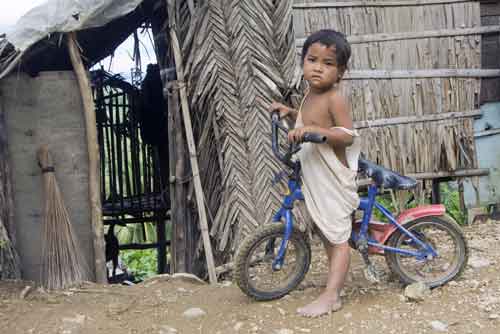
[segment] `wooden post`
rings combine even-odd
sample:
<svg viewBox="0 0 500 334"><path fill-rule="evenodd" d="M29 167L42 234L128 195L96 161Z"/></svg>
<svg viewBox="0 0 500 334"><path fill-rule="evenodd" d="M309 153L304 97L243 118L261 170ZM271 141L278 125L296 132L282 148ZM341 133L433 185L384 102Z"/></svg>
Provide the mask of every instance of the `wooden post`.
<svg viewBox="0 0 500 334"><path fill-rule="evenodd" d="M165 226L166 222L166 214L162 214L160 218L156 220L157 240L158 247L157 250L157 271L161 274L166 273L166 230Z"/></svg>
<svg viewBox="0 0 500 334"><path fill-rule="evenodd" d="M192 273L192 261L194 254L190 245L193 244L194 235L189 233L191 223L189 206L186 200L188 192L188 188L186 180L188 171L186 144L182 131L182 123L180 111L179 100L178 85L176 81L172 81L167 84L168 94L168 120L169 142L170 176L169 180L170 184L171 212L172 231L171 242L171 273L184 272Z"/></svg>
<svg viewBox="0 0 500 334"><path fill-rule="evenodd" d="M210 240L203 191L199 171L196 149L193 132L185 84L183 67L182 64L182 57L178 39L174 27L170 27L170 33L171 41L176 67L177 78L180 85L180 93L182 114L183 116L190 157L192 171L200 226L204 247L210 283L213 284L217 283L217 279Z"/></svg>
<svg viewBox="0 0 500 334"><path fill-rule="evenodd" d="M439 204L441 203L440 188L440 179L434 179L432 180L432 184L431 203L434 204Z"/></svg>
<svg viewBox="0 0 500 334"><path fill-rule="evenodd" d="M95 108L90 84L85 67L84 67L76 41L76 33L72 32L68 34L67 42L69 53L79 86L83 103L86 132L89 160L89 191L91 215L91 222L93 233L93 238L95 265L95 274L96 282L103 283L107 282L105 262L103 228L101 206L100 195L99 172L99 154Z"/></svg>

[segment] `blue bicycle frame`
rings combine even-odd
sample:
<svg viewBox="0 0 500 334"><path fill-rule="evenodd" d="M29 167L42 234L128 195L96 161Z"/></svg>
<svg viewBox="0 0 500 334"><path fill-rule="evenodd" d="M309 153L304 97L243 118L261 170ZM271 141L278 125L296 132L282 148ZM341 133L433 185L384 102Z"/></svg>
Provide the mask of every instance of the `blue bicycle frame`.
<svg viewBox="0 0 500 334"><path fill-rule="evenodd" d="M362 223L358 234L353 230L351 236L351 240L357 245L373 246L387 251L412 256L419 260L431 259L438 256L438 255L431 245L422 241L396 221L390 211L376 201L376 197L378 193L378 188L375 184L368 187L368 196L360 199L360 203L358 209L364 211ZM293 230L293 216L292 211L295 200L304 200L298 176L300 167L296 167L294 173L295 177L291 177L288 182L288 190L282 203L282 206L273 218L273 222L281 222L284 218L285 226L285 231L278 253L273 262L272 267L274 270L278 270L283 266L287 245ZM368 233L369 225L373 210L373 208L378 209L389 221L393 225L408 237L411 241L417 245L419 250L415 251L391 247L379 243L370 237Z"/></svg>
<svg viewBox="0 0 500 334"><path fill-rule="evenodd" d="M394 252L415 257L419 260L431 259L438 256L432 246L420 240L412 233L399 224L390 212L380 204L376 202L376 197L379 191L377 185L372 184L368 188L368 196L360 199L359 210L364 211L363 219L359 233L352 230L351 239L356 246L362 253L366 261L368 252L368 246L376 247L385 251ZM304 200L300 182L300 162L291 160L292 155L298 151L300 147L293 144L288 146L288 151L284 154L280 152L278 141L278 130L280 129L286 132L287 130L280 122L278 112L273 112L271 116L272 122L272 150L277 158L293 170L289 177L287 190L281 207L277 213L273 216L273 222L281 222L283 219L285 223L285 232L278 253L273 262L272 267L275 270L279 270L283 265L288 242L293 231L293 216L292 211L295 200ZM409 238L411 243L415 244L416 251L390 247L379 243L370 237L368 231L373 209L374 208L378 209L389 221L393 225ZM324 142L327 138L321 138L313 134L305 134L304 141L317 142ZM270 242L274 249L274 239Z"/></svg>

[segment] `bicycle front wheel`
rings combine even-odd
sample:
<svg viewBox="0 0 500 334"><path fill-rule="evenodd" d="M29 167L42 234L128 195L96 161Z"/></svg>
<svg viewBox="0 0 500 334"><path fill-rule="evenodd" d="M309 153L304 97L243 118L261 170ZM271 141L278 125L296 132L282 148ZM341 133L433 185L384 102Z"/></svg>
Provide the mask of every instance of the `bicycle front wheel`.
<svg viewBox="0 0 500 334"><path fill-rule="evenodd" d="M462 273L466 266L468 257L468 246L462 231L456 222L450 217L445 215L441 216L434 216L424 217L408 223L403 226L424 243L431 245L438 255L436 258L420 260L412 256L386 251L385 257L389 267L394 273L398 275L403 283L408 284L415 282L423 282L431 288L440 286L457 277ZM388 245L392 247L410 250L419 250L420 248L414 241L405 234L398 230L389 238Z"/></svg>
<svg viewBox="0 0 500 334"><path fill-rule="evenodd" d="M278 252L283 238L285 226L281 224L272 224L260 228L252 235L245 239L238 252L235 259L235 268L234 277L237 284L244 293L257 300L271 300L280 298L287 294L299 285L304 278L309 268L311 257L311 249L306 235L298 231L294 230L289 240L287 247L283 266L277 270L272 268L272 263Z"/></svg>

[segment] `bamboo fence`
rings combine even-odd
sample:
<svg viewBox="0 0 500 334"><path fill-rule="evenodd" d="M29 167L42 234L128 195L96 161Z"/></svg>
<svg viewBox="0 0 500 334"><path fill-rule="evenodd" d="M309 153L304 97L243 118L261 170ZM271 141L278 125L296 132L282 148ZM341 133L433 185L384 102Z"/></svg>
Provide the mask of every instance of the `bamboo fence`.
<svg viewBox="0 0 500 334"><path fill-rule="evenodd" d="M499 70L481 70L481 34L499 33L499 27L481 27L479 2L450 0L446 1L356 1L294 2L294 26L297 37L297 48L302 45L304 37L313 31L324 28L332 28L346 33L352 45L352 57L344 83L344 88L350 98L354 118L363 138L363 150L368 158L402 173L427 173L477 168L473 136L473 119L481 114L477 112L481 77L499 76Z"/></svg>

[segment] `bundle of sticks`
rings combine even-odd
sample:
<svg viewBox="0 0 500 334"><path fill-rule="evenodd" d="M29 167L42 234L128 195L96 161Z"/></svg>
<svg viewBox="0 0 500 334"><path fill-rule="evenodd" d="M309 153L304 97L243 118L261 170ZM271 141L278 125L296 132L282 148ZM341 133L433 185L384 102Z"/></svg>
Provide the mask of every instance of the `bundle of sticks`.
<svg viewBox="0 0 500 334"><path fill-rule="evenodd" d="M68 212L66 208L58 185L55 177L53 161L47 145L44 145L39 148L37 155L39 165L42 171L44 197L45 197L44 220L42 262L42 281L45 287L49 289L61 289L76 285L88 279L88 268L85 262L80 249L74 232L72 228Z"/></svg>

